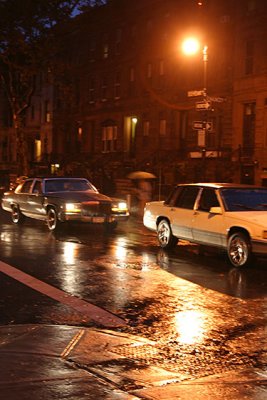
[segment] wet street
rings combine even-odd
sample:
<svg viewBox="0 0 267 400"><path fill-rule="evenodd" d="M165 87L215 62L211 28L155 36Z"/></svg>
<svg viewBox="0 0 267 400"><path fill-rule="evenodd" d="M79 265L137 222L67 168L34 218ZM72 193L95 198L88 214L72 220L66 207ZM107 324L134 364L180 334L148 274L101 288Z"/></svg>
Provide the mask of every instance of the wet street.
<svg viewBox="0 0 267 400"><path fill-rule="evenodd" d="M267 269L265 260L258 260L252 268L241 270L232 268L223 253L182 242L172 252L163 252L158 246L155 235L144 228L139 218L133 216L127 223L121 223L113 233L107 232L100 226L89 227L72 226L59 233L50 233L43 222L27 220L23 226L16 226L11 224L9 215L0 211L0 259L2 263L0 287L1 325L32 324L68 325L76 327L107 327L121 333L136 335L154 342L156 346L144 346L131 352L131 356L147 364L152 363L171 372L179 373L181 380L203 377L247 367L266 372ZM98 317L91 318L91 305L99 308ZM120 356L128 355L128 346L120 348Z"/></svg>

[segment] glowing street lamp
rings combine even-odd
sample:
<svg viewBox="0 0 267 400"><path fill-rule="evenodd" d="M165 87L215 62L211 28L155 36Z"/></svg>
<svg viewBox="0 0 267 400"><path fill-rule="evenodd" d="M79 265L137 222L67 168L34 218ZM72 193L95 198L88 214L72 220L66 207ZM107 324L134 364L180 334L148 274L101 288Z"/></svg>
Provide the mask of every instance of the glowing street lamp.
<svg viewBox="0 0 267 400"><path fill-rule="evenodd" d="M194 38L188 38L183 42L182 47L183 53L187 55L192 55L196 54L199 50L200 48L200 44L198 40Z"/></svg>
<svg viewBox="0 0 267 400"><path fill-rule="evenodd" d="M197 54L200 51L201 45L198 39L192 37L187 39L182 43L182 50L185 55L189 56ZM203 93L204 99L206 102L207 94L207 72L208 52L208 46L204 45L202 49L203 61Z"/></svg>

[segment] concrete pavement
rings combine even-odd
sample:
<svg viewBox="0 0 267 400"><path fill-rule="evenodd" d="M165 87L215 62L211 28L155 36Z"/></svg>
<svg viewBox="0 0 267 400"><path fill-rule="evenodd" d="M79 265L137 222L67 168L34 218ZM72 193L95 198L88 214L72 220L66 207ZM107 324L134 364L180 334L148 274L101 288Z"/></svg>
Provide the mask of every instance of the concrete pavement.
<svg viewBox="0 0 267 400"><path fill-rule="evenodd" d="M0 327L0 361L1 365L0 386L0 398L11 400L71 399L69 400L100 399L152 399L163 400L182 399L204 400L223 399L231 400L244 399L263 400L267 398L266 380L267 376L267 371L262 370L243 365L217 374L199 377L184 375L178 372L180 368L169 368L158 362L157 343L144 338L131 335L114 330L108 330L70 326L48 325L9 325Z"/></svg>

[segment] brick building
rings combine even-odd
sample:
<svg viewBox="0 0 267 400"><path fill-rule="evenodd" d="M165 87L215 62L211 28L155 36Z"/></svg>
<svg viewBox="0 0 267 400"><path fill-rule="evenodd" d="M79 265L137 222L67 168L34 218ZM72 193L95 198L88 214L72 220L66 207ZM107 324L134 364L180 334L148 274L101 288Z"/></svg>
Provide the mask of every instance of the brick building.
<svg viewBox="0 0 267 400"><path fill-rule="evenodd" d="M107 172L117 179L125 178L131 169L149 170L158 177L163 192L176 182L205 180L212 181L232 181L265 184L267 176L267 87L266 19L267 3L260 0L227 1L155 0L111 0L105 5L91 9L78 16L62 29L63 40L57 69L52 78L43 80L43 86L33 99L32 106L28 111L28 126L33 125L33 117L37 118L36 137L32 154L33 167L46 166L53 172L58 168L70 173L87 175L101 187L103 174ZM186 57L181 50L181 43L186 36L195 34L201 41L201 51L193 57ZM208 46L206 62L202 52L203 46Z"/></svg>

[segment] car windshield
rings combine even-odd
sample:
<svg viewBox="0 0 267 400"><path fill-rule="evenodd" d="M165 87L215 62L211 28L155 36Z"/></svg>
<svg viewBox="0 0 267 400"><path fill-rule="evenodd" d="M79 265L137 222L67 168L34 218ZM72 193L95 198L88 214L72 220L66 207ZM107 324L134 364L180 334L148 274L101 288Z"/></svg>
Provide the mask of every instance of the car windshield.
<svg viewBox="0 0 267 400"><path fill-rule="evenodd" d="M267 189L255 188L249 189L251 188L227 188L225 189L221 189L221 194L224 204L226 211L258 211L267 210Z"/></svg>
<svg viewBox="0 0 267 400"><path fill-rule="evenodd" d="M97 191L96 189L90 182L85 179L53 179L49 180L45 180L45 192L54 192L85 191L89 190L93 191Z"/></svg>

